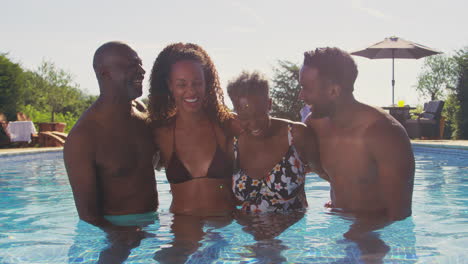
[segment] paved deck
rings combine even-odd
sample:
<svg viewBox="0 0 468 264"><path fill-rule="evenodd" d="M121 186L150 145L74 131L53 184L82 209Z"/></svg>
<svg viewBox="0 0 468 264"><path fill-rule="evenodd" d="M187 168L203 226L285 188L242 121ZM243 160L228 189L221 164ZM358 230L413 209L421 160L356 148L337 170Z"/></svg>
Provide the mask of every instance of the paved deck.
<svg viewBox="0 0 468 264"><path fill-rule="evenodd" d="M433 147L449 148L464 149L468 149L468 140L412 140L411 143L417 145ZM9 155L14 155L30 153L49 152L57 151L61 151L64 147L50 147L48 148L14 148L0 149L0 156Z"/></svg>

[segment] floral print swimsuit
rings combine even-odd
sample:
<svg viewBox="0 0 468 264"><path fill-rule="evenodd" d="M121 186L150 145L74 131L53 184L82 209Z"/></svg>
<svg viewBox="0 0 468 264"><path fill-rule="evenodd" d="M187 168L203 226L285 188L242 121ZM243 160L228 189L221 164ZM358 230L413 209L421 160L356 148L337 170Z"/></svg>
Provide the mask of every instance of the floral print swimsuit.
<svg viewBox="0 0 468 264"><path fill-rule="evenodd" d="M299 209L307 207L307 203L304 190L305 172L303 164L293 144L292 129L292 124L288 124L288 134L289 148L285 155L264 178L258 179L250 178L240 167L238 139L234 138L235 171L234 171L232 188L236 198L242 202L242 212L282 212L293 209Z"/></svg>

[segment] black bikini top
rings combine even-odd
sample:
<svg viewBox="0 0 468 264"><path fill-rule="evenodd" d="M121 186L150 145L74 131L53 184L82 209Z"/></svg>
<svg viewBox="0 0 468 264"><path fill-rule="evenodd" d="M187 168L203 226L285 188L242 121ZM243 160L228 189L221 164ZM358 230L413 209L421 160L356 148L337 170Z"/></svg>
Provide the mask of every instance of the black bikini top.
<svg viewBox="0 0 468 264"><path fill-rule="evenodd" d="M202 177L193 177L187 169L179 158L176 151L175 136L175 125L174 123L173 132L173 151L169 162L166 169L166 176L169 183L174 184L182 183L191 180L203 178L224 179L231 178L233 170L232 162L226 154L220 147L217 140L216 133L215 129L212 127L215 135L216 143L216 148L215 153L207 172L207 175Z"/></svg>

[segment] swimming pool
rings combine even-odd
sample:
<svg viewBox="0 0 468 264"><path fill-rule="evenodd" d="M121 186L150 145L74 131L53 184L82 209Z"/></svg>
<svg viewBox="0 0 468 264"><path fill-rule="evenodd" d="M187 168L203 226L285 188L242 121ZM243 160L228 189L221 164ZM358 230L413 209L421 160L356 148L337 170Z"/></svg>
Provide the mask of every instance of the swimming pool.
<svg viewBox="0 0 468 264"><path fill-rule="evenodd" d="M345 239L342 234L348 230L351 220L328 212L322 206L328 199L328 184L313 175L308 175L306 189L310 208L305 213L281 218L265 224L258 220L235 221L218 224L204 222L199 226L196 220L189 220L195 230L187 232L185 240L192 242L185 245L174 242L177 220L168 211L170 200L169 186L162 173L156 173L160 202L159 221L144 228L145 235L136 247L119 251L128 251L126 263L155 263L157 259L164 263L186 262L191 263L366 263L366 258L370 259L367 263L468 263L468 175L468 150L443 149L414 146L416 161L416 173L413 200L413 216L393 224L373 233L358 243ZM0 156L0 263L94 263L109 252L105 234L97 228L78 220L76 210L60 152L11 156Z"/></svg>

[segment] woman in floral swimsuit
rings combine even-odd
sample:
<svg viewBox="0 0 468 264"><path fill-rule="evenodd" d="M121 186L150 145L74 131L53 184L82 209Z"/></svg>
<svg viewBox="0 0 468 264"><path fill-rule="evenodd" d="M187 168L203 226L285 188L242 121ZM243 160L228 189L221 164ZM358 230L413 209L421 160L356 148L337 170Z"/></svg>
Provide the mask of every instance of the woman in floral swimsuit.
<svg viewBox="0 0 468 264"><path fill-rule="evenodd" d="M257 73L247 73L243 72L236 80L230 82L227 89L234 106L242 132L239 137L234 138L233 145L234 171L232 188L236 197L242 204L242 212L284 212L289 210L300 209L307 207L307 203L304 190L305 175L309 168L321 173L318 160L318 149L313 132L302 123L268 116L271 109L272 101L269 96L269 90L268 81Z"/></svg>

